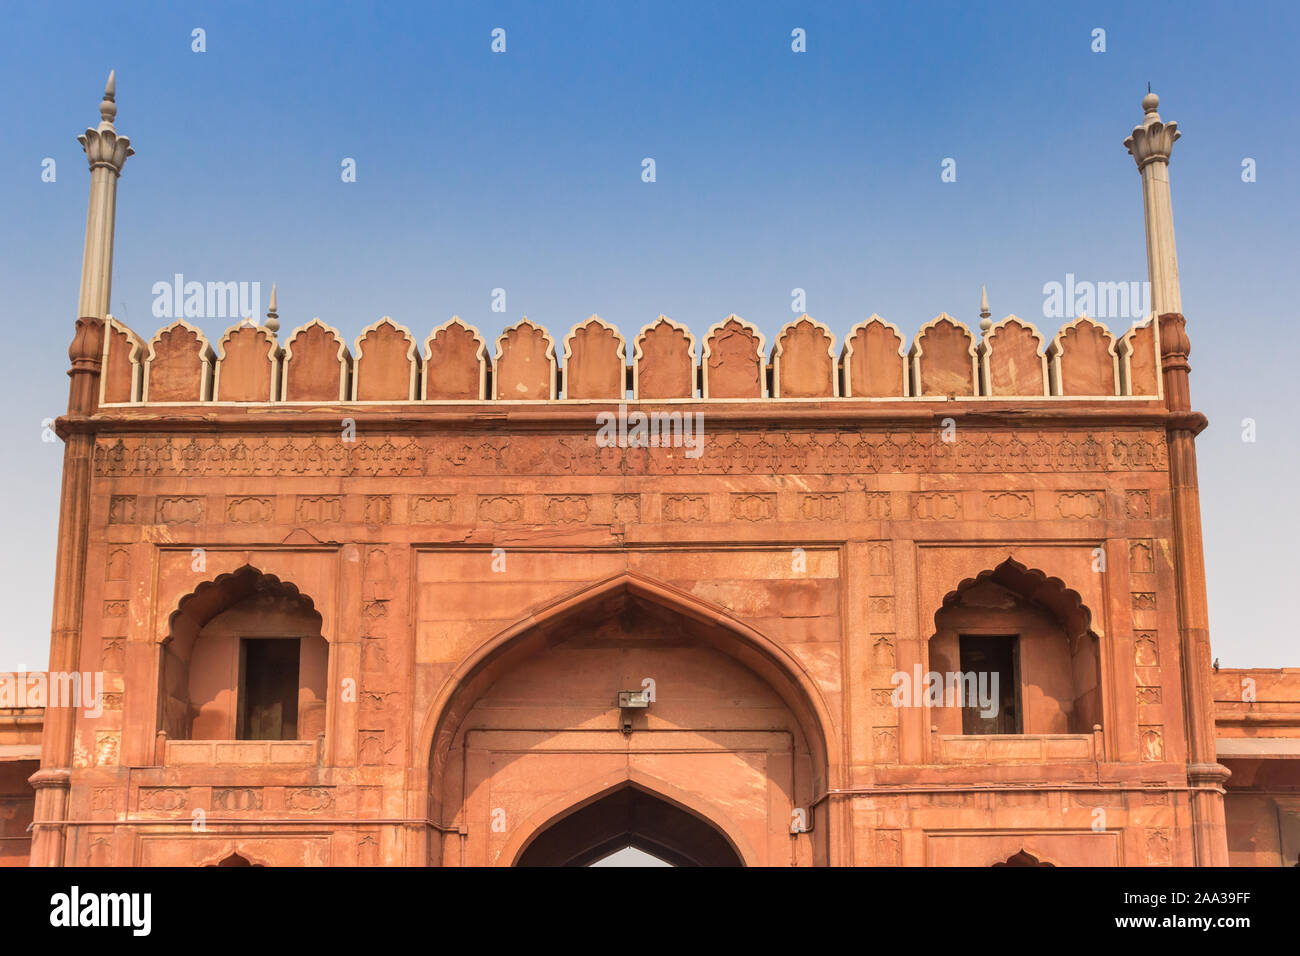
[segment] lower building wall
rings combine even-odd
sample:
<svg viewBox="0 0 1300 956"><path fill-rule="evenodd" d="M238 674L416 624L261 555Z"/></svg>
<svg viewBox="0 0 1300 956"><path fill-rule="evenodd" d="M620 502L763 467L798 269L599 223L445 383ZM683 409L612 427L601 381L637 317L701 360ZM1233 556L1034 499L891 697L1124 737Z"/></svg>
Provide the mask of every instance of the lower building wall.
<svg viewBox="0 0 1300 956"><path fill-rule="evenodd" d="M1020 793L960 792L912 794L902 797L856 799L854 809L854 861L859 866L992 866L1001 864L1071 866L1161 866L1193 864L1187 794L1174 790L1028 790Z"/></svg>
<svg viewBox="0 0 1300 956"><path fill-rule="evenodd" d="M1300 866L1300 795L1285 795L1234 793L1230 791L1225 801L1230 862L1232 866ZM1300 779L1300 766L1296 775Z"/></svg>
<svg viewBox="0 0 1300 956"><path fill-rule="evenodd" d="M32 834L27 829L33 820L35 792L28 782L28 778L37 770L39 761L34 760L0 761L0 866L27 866L29 861Z"/></svg>

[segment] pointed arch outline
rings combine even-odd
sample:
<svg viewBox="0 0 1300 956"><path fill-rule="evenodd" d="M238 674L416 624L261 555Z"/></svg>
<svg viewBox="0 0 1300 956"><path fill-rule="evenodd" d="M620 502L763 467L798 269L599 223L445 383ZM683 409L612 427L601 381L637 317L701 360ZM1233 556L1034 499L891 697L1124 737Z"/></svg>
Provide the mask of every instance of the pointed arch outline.
<svg viewBox="0 0 1300 956"><path fill-rule="evenodd" d="M205 855L200 862L195 863L195 867L219 867L229 860L237 857L245 861L243 865L250 867L266 868L270 866L264 858L249 851L241 845L238 839L230 839L221 844L222 849Z"/></svg>
<svg viewBox="0 0 1300 956"><path fill-rule="evenodd" d="M303 609L322 618L322 626L325 622L324 615L315 606L313 599L291 582L282 580L274 574L264 571L249 563L244 563L239 567L202 582L178 600L174 609L167 617L165 626L154 638L154 643L163 645L171 643L176 622L184 615L195 599L201 599L203 595L216 588L223 588L242 577L253 579L254 587L266 583L272 588L280 590ZM207 623L215 614L203 619L194 619L200 627ZM216 614L228 608L231 604L227 603L218 607ZM325 637L323 626L321 636Z"/></svg>
<svg viewBox="0 0 1300 956"><path fill-rule="evenodd" d="M1100 636L1093 626L1093 615L1078 591L1068 587L1060 578L1050 576L1036 568L1030 568L1009 556L996 566L980 571L977 575L963 579L957 586L945 594L934 614L931 637L937 632L939 615L959 601L962 594L979 584L989 581L1013 591L1026 600L1040 605L1057 618L1071 641L1085 635L1099 640Z"/></svg>
<svg viewBox="0 0 1300 956"><path fill-rule="evenodd" d="M751 658L733 656L743 665L752 668L755 658L767 664L785 680L773 681L770 674L758 672L790 708L804 734L813 760L814 776L821 775L821 788L832 789L839 786L839 735L829 707L808 669L778 643L730 615L723 607L636 571L625 570L598 582L557 597L485 641L468 654L446 678L429 707L417 739L413 769L429 772L432 789L432 775L437 769L434 750L450 746L460 722L485 689L474 685L493 662L507 655L520 640L548 623L556 622L613 595L625 592L702 623L722 628L736 638L741 648L751 652ZM455 704L464 691L469 703L458 710Z"/></svg>
<svg viewBox="0 0 1300 956"><path fill-rule="evenodd" d="M1050 861L1038 853L1029 851L1022 843L1021 849L1011 854L1001 861L990 864L992 868L1011 867L1058 867L1056 863Z"/></svg>
<svg viewBox="0 0 1300 956"><path fill-rule="evenodd" d="M746 867L760 865L760 860L754 848L737 825L722 809L655 776L634 768L609 772L588 781L541 807L523 821L511 835L498 858L499 862L515 867L535 840L557 823L626 787L633 788L676 807L708 824L723 837Z"/></svg>

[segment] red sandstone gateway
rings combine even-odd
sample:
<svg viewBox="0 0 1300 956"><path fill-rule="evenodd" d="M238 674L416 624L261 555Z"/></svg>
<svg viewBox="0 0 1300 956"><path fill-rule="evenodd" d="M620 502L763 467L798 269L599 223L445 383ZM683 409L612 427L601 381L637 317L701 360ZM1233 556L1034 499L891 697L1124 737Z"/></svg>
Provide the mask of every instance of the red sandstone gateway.
<svg viewBox="0 0 1300 956"><path fill-rule="evenodd" d="M562 336L522 318L492 343L456 317L422 335L383 317L351 343L316 318L282 335L274 293L265 324L237 324L214 343L182 319L146 338L108 316L116 182L129 155L110 78L98 126L82 136L91 171L90 205L68 414L57 423L66 445L50 675L9 675L1 728L6 862L45 865L554 865L587 863L630 845L674 863L708 865L1202 865L1295 863L1300 850L1299 798L1300 742L1300 672L1211 670L1193 439L1206 420L1192 410L1166 169L1177 128L1160 120L1154 94L1126 144L1142 172L1153 318L1116 333L1083 315L1047 334L1013 316L972 329L941 314L909 343L878 316L836 334L807 315L788 323L771 343L736 315L696 336L662 315L628 339L595 315ZM70 673L103 674L103 698L95 708L58 704L47 690ZM641 441L639 423L668 425L667 440ZM673 417L691 423L695 445L674 440Z"/></svg>

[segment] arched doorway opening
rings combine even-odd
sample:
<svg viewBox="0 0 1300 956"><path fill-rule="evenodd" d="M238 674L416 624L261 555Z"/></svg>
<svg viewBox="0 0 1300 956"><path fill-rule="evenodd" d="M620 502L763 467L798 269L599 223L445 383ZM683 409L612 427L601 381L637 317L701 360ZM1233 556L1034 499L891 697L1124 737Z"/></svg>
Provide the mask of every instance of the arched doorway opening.
<svg viewBox="0 0 1300 956"><path fill-rule="evenodd" d="M812 678L789 653L718 607L668 585L627 572L541 608L478 648L443 687L425 730L430 756L430 862L436 865L507 865L545 859L559 866L580 858L589 862L624 845L643 846L652 855L705 865L806 865L828 862L830 818L824 797L833 783L828 762L832 721ZM646 706L619 707L621 692L649 695ZM585 823L583 838L560 839ZM684 840L671 834L691 831L700 839ZM627 825L628 813L645 824Z"/></svg>
<svg viewBox="0 0 1300 956"><path fill-rule="evenodd" d="M602 860L621 849L634 848L673 866L741 866L744 862L725 834L703 818L651 792L630 784L615 789L556 819L534 836L519 856L515 866L587 866Z"/></svg>

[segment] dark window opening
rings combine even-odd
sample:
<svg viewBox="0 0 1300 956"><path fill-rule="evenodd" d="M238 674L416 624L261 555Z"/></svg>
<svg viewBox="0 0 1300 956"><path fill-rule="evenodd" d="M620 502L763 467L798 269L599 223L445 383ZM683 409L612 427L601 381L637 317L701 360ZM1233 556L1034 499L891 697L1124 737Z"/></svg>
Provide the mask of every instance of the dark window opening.
<svg viewBox="0 0 1300 956"><path fill-rule="evenodd" d="M294 639L242 639L240 643L240 677L236 735L238 739L255 740L297 740L300 651L301 641Z"/></svg>
<svg viewBox="0 0 1300 956"><path fill-rule="evenodd" d="M963 635L959 637L960 655L960 670L964 678L958 689L962 711L963 735L1022 734L1018 703L1019 683L1018 639L1014 636L977 636Z"/></svg>

